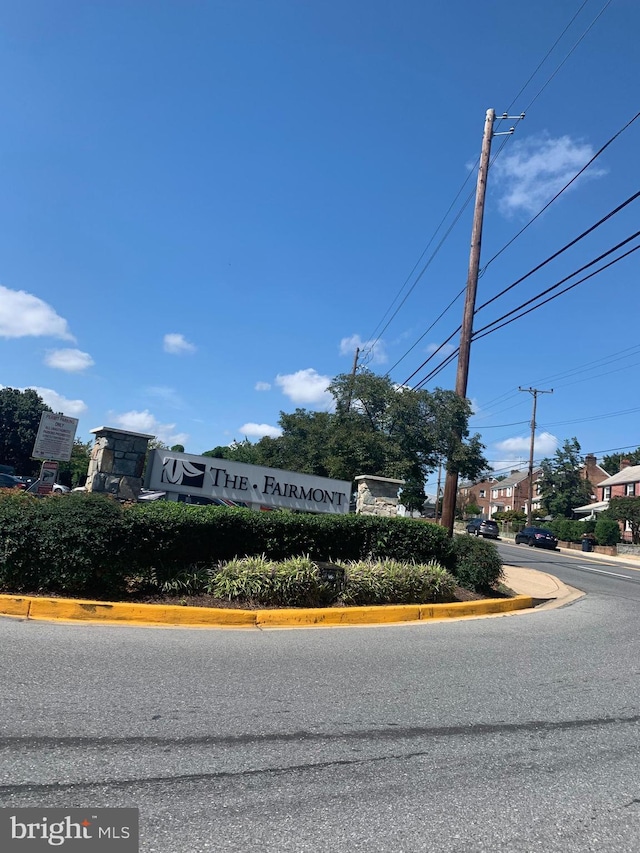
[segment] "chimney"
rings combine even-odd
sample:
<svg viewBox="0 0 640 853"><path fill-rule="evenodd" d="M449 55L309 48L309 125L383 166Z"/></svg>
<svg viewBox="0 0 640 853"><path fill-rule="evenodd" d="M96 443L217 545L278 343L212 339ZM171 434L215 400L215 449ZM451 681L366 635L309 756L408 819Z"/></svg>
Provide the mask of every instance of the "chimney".
<svg viewBox="0 0 640 853"><path fill-rule="evenodd" d="M621 459L620 464L620 471L621 471L630 466L630 464L631 464L629 459Z"/></svg>

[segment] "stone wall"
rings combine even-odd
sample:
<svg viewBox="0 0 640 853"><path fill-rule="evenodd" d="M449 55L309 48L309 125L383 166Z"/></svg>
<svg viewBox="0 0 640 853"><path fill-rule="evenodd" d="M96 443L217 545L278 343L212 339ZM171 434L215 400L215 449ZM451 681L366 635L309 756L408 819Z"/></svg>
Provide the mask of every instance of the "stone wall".
<svg viewBox="0 0 640 853"><path fill-rule="evenodd" d="M387 517L393 517L397 516L398 498L398 491L405 481L401 480L364 475L355 478L357 483L356 513Z"/></svg>
<svg viewBox="0 0 640 853"><path fill-rule="evenodd" d="M100 427L90 431L95 435L95 443L92 449L85 489L89 491L108 493L122 500L136 501L141 490L144 465L149 440L155 436L135 433L108 427Z"/></svg>

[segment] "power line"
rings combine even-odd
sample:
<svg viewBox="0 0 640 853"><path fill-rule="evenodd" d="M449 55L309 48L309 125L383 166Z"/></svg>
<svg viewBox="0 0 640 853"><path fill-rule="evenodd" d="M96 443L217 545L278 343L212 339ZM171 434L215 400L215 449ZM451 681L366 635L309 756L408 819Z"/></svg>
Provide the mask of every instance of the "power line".
<svg viewBox="0 0 640 853"><path fill-rule="evenodd" d="M571 241L529 271L476 309L477 313L511 290L569 249L575 245L634 201L640 196L640 190L628 198L622 203L612 210L590 227L584 231Z"/></svg>
<svg viewBox="0 0 640 853"><path fill-rule="evenodd" d="M469 171L465 180L462 184L437 226L426 246L398 292L396 296L372 333L369 337L373 342L367 350L367 354L372 349L399 311L436 255L465 210L473 197L473 190L468 196L442 240L421 271L418 277L378 335L378 330L401 295L458 200L478 164L479 158L476 158L474 165ZM512 106L529 85L578 16L589 0L585 0L581 5L550 48L513 99L507 109L505 114L511 111ZM552 76L539 91L531 102L533 103L566 61L588 31L587 30L565 57ZM492 165L506 143L506 138L499 150L492 160ZM499 123L503 120L504 116L499 118ZM448 306L444 313L452 306ZM588 29L594 24L594 20Z"/></svg>
<svg viewBox="0 0 640 853"><path fill-rule="evenodd" d="M576 181L611 144L640 117L640 112L638 112L599 149L591 158L553 197L550 201L546 204L514 235L482 268L481 275L483 275L491 264L516 240Z"/></svg>
<svg viewBox="0 0 640 853"><path fill-rule="evenodd" d="M640 235L640 230L617 245L530 299L473 333L473 340L478 340L491 334L532 312L617 263L639 249L640 245L636 246L545 300L523 312L522 309L539 299L576 275L609 255ZM450 354L414 387L420 388L444 369L456 354L457 350ZM419 367L414 372L403 384L407 384L438 351L456 335L460 328L459 326L435 352Z"/></svg>
<svg viewBox="0 0 640 853"><path fill-rule="evenodd" d="M559 287L567 281L605 258L625 245L640 236L639 230L616 245L573 272L505 314L474 332L474 339L479 339L490 333L486 331L517 312ZM633 249L603 266L590 275L583 278L551 297L553 299L564 293L620 260L636 249ZM545 300L530 310L534 310L552 300ZM531 312L527 311L513 318L513 321ZM507 324L503 323L496 328L500 328Z"/></svg>
<svg viewBox="0 0 640 853"><path fill-rule="evenodd" d="M474 335L474 340L483 338L491 334L534 311L584 282L597 275L632 254L640 248L639 244L596 270L534 306L504 322L494 328L484 327L481 334ZM539 298L540 294L530 301L524 304L526 304ZM494 325L495 321L488 326ZM483 330L488 328L488 332Z"/></svg>

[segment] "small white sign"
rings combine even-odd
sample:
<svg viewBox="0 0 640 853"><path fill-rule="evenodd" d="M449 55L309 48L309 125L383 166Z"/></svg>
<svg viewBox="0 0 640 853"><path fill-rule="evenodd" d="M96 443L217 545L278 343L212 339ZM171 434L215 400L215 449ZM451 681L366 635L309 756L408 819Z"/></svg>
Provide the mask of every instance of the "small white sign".
<svg viewBox="0 0 640 853"><path fill-rule="evenodd" d="M50 412L43 412L32 454L33 458L44 460L69 461L71 457L78 419Z"/></svg>

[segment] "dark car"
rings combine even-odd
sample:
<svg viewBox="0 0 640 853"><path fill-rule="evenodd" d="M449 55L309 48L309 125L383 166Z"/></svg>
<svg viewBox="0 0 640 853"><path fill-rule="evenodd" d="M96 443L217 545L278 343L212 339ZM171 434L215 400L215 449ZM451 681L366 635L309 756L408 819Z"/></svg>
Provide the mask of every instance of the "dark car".
<svg viewBox="0 0 640 853"><path fill-rule="evenodd" d="M530 526L524 528L515 535L515 544L527 544L532 547L541 547L556 550L558 543L558 539L550 530L540 527Z"/></svg>
<svg viewBox="0 0 640 853"><path fill-rule="evenodd" d="M8 474L0 472L0 488L16 488L23 489L25 488L25 484L21 482L19 478L15 476Z"/></svg>
<svg viewBox="0 0 640 853"><path fill-rule="evenodd" d="M488 538L499 538L499 528L497 523L493 520L478 518L473 519L467 524L466 529L467 533L478 536L482 536Z"/></svg>

